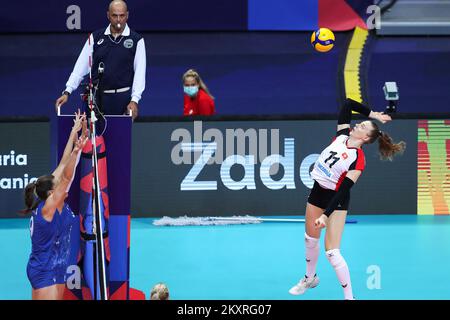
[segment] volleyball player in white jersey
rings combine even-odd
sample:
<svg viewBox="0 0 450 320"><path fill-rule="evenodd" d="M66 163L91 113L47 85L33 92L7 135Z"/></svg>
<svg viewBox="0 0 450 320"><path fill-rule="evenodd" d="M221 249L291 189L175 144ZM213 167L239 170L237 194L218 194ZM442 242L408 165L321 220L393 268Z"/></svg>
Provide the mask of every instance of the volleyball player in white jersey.
<svg viewBox="0 0 450 320"><path fill-rule="evenodd" d="M350 300L354 299L348 266L340 251L340 244L346 218L350 197L350 189L360 176L365 167L365 160L362 146L379 140L379 151L381 158L391 160L395 154L403 152L405 146L404 142L394 144L390 136L380 130L378 126L374 121L369 120L356 124L355 128L350 128L352 110L360 113L372 119L385 123L393 119L387 114L372 111L367 107L348 98L346 102L342 107L339 115L336 138L320 155L314 166L311 176L315 181L307 202L305 230L306 275L288 292L294 295L303 294L307 289L316 287L319 283L319 278L316 274L316 268L319 252L319 241L322 228L326 227L325 244L326 256L336 272L339 281L344 291L344 298Z"/></svg>

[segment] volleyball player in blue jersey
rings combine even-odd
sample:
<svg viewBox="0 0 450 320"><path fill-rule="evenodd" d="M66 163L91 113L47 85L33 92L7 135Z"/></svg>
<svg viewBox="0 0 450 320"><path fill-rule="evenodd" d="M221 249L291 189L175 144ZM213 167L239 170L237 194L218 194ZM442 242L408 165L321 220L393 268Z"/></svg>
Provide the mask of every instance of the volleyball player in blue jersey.
<svg viewBox="0 0 450 320"><path fill-rule="evenodd" d="M21 212L26 213L32 212L30 223L30 229L32 248L27 267L27 275L32 287L32 300L57 300L63 298L67 265L70 252L70 237L72 226L79 224L79 219L65 202L66 197L73 179L81 151L87 140L86 117L78 112L75 118L73 127L61 160L58 166L52 174L39 177L37 180L27 185L25 191L25 199L26 209ZM78 139L78 132L83 128L83 134Z"/></svg>

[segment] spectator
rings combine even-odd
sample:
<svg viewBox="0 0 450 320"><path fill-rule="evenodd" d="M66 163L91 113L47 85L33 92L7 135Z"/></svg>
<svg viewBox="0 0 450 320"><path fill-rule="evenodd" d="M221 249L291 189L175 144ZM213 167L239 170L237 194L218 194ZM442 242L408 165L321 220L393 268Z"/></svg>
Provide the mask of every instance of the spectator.
<svg viewBox="0 0 450 320"><path fill-rule="evenodd" d="M190 69L183 75L182 80L183 85L184 89L184 116L199 115L211 115L215 114L215 108L214 97L212 96L204 82L202 80L200 76L194 69Z"/></svg>
<svg viewBox="0 0 450 320"><path fill-rule="evenodd" d="M169 291L167 287L164 283L157 283L152 289L150 295L150 300L169 300Z"/></svg>

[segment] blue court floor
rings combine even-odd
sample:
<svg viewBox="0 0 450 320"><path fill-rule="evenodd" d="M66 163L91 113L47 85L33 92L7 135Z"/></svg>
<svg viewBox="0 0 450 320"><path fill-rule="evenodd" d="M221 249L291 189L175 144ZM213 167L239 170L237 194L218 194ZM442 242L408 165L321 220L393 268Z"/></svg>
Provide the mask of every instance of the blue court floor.
<svg viewBox="0 0 450 320"><path fill-rule="evenodd" d="M266 223L250 225L163 227L152 226L152 219L133 219L131 235L131 271L130 282L132 287L144 291L148 299L151 287L158 282L164 282L168 285L172 299L242 299L246 300L261 299L289 300L294 299L343 299L343 294L335 274L323 252L323 234L318 266L319 286L306 292L303 296L295 297L288 294L289 288L296 283L305 272L303 233L304 223ZM353 216L349 219L358 220L358 224L346 224L341 250L350 268L354 293L357 299L450 299L450 216L387 215ZM28 219L1 219L0 224L0 299L31 299L31 290L25 272L30 246Z"/></svg>

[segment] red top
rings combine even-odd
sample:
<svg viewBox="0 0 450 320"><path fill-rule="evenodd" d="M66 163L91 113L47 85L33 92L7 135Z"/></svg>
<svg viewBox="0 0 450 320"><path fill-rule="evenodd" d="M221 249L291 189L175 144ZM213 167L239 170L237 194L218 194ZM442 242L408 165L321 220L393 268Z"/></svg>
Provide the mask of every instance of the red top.
<svg viewBox="0 0 450 320"><path fill-rule="evenodd" d="M184 93L184 116L193 115L211 115L215 114L215 106L214 101L203 89L199 88L198 94L194 97L190 97Z"/></svg>

